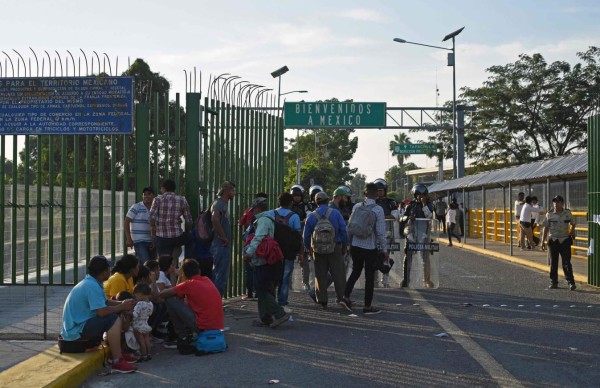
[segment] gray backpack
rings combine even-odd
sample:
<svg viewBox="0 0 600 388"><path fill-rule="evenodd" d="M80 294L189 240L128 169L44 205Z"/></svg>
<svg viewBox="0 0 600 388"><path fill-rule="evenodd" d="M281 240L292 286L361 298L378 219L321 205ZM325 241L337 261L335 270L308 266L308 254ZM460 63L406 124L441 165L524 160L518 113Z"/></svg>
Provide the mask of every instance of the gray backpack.
<svg viewBox="0 0 600 388"><path fill-rule="evenodd" d="M362 238L367 238L373 233L376 221L376 215L372 210L377 204L366 205L363 203L362 205L356 207L351 215L348 226L348 233L354 236Z"/></svg>
<svg viewBox="0 0 600 388"><path fill-rule="evenodd" d="M317 218L317 224L316 224L312 234L311 245L314 253L323 254L332 254L335 250L336 241L335 239L336 235L335 230L329 219L332 209L328 208L324 216L322 218L315 210L312 214Z"/></svg>

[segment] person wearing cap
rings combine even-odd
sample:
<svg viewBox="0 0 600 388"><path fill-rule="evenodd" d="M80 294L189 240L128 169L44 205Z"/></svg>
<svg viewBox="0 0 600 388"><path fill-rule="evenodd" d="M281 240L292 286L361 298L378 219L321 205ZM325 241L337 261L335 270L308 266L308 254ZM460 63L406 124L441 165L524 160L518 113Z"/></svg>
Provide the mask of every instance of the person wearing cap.
<svg viewBox="0 0 600 388"><path fill-rule="evenodd" d="M132 312L136 302L132 299L121 301L107 299L102 285L110 276L110 262L103 256L95 256L90 261L87 268L88 275L72 289L66 299L63 310L61 336L66 341L73 341L84 339L97 343L102 339L103 333L107 332L107 340L110 347L112 363L111 367L113 372L122 373L134 372L136 368L129 364L137 361L130 355L125 356L121 350L121 341L122 321L119 314L126 311Z"/></svg>
<svg viewBox="0 0 600 388"><path fill-rule="evenodd" d="M311 241L313 232L318 222L318 217L313 213L317 213L321 217L325 217L327 212L329 211L328 219L335 231L335 235L336 245L333 253L329 254L324 254L313 252L315 273L315 280L316 301L326 310L328 305L327 282L328 272L331 272L338 303L348 311L352 311L349 299L344 296L344 292L346 285L345 267L344 265L343 256L346 252L348 240L347 235L346 224L341 214L338 210L330 208L328 204L329 197L326 192L322 191L315 194L315 201L318 207L307 218L303 233L303 237L305 248L311 250Z"/></svg>
<svg viewBox="0 0 600 388"><path fill-rule="evenodd" d="M214 238L211 245L211 251L213 255L213 281L222 297L226 290L231 264L231 241L232 229L230 220L228 207L229 201L235 197L236 191L235 184L229 181L225 181L222 185L218 193L218 198L211 204L211 219L214 230Z"/></svg>
<svg viewBox="0 0 600 388"><path fill-rule="evenodd" d="M551 283L549 288L554 289L558 288L558 257L561 256L564 275L568 283L570 290L575 290L576 288L571 261L571 246L575 238L575 229L576 223L574 217L569 209L564 208L564 198L559 195L553 198L553 209L548 212L543 222L544 230L542 240L542 250L548 245L550 257L550 273Z"/></svg>
<svg viewBox="0 0 600 388"><path fill-rule="evenodd" d="M255 301L256 299L254 296L255 292L254 283L254 270L250 263L245 261L244 264L244 270L246 289L246 294L242 296L242 300L246 300ZM252 224L255 220L254 208L251 206L245 210L239 221L239 224L242 229L242 241L245 241L245 239L249 234L254 232L254 228ZM254 197L256 199L262 198L266 201L268 197L268 194L264 192L257 192Z"/></svg>
<svg viewBox="0 0 600 388"><path fill-rule="evenodd" d="M248 245L244 249L243 261L250 261L254 267L255 273L255 284L258 308L259 320L253 322L252 326L268 326L274 328L288 321L289 315L277 301L275 291L276 286L281 279L283 268L283 261L279 260L273 264L268 264L266 259L260 257L255 254L259 246L267 236L274 239L275 227L275 219L267 212L268 206L266 201L256 198L253 203L256 219L256 230L254 236Z"/></svg>
<svg viewBox="0 0 600 388"><path fill-rule="evenodd" d="M181 246L186 243L186 237L181 226L183 217L186 232L192 229L193 221L188 202L184 196L175 195L176 183L170 179L166 179L161 186L161 191L162 195L157 196L152 203L149 213L149 220L151 227L151 234L156 243L157 251L158 255L170 255L177 261L181 252Z"/></svg>

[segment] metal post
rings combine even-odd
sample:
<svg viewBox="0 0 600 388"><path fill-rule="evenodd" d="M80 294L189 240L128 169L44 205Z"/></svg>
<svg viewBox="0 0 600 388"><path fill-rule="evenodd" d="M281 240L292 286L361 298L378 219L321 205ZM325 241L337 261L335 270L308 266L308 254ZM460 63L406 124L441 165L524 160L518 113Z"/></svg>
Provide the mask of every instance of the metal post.
<svg viewBox="0 0 600 388"><path fill-rule="evenodd" d="M456 64L455 51L455 38L453 35L452 40L452 53L453 81L453 134L452 132L453 138L453 178L455 179L459 177L457 167L457 140L456 117L456 70L455 62Z"/></svg>
<svg viewBox="0 0 600 388"><path fill-rule="evenodd" d="M464 158L464 107L460 106L457 117L456 137L457 145L457 178L463 177L465 173Z"/></svg>
<svg viewBox="0 0 600 388"><path fill-rule="evenodd" d="M296 144L297 150L297 156L296 160L297 164L297 173L296 184L300 185L301 179L301 173L300 154L299 134L299 128L297 128Z"/></svg>

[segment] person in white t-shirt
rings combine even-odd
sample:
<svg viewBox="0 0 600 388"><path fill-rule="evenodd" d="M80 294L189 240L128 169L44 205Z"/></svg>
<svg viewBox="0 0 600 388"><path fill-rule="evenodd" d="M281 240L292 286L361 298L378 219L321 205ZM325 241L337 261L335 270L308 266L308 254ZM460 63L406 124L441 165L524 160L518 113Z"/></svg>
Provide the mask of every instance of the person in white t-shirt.
<svg viewBox="0 0 600 388"><path fill-rule="evenodd" d="M172 255L161 255L158 260L160 271L159 278L155 281L160 291L165 290L163 289L172 287L171 278L170 280L171 274L175 273L176 269L174 261Z"/></svg>
<svg viewBox="0 0 600 388"><path fill-rule="evenodd" d="M523 247L521 244L521 229L519 221L520 221L520 216L524 202L525 195L524 192L518 192L518 197L514 204L514 214L517 224L517 237L518 245L519 247Z"/></svg>
<svg viewBox="0 0 600 388"><path fill-rule="evenodd" d="M451 202L447 211L446 215L446 219L447 231L449 242L449 246L453 246L452 241L452 235L458 240L458 243L462 243L461 242L460 236L457 235L455 231L457 210L456 209L457 205L453 202Z"/></svg>
<svg viewBox="0 0 600 388"><path fill-rule="evenodd" d="M528 249L531 249L536 246L535 242L533 241L532 226L532 221L531 223L532 216L532 212L533 208L531 204L532 202L532 197L527 196L521 210L520 217L520 226L521 230L520 243L521 250L523 250L525 246L525 237L529 245Z"/></svg>

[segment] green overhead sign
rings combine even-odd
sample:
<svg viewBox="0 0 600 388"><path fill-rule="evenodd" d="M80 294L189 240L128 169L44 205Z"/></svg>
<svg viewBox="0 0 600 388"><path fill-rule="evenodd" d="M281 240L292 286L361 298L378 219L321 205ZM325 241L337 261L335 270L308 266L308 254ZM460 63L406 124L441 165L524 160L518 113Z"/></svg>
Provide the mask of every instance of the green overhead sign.
<svg viewBox="0 0 600 388"><path fill-rule="evenodd" d="M386 126L386 103L370 102L286 102L284 105L284 126L287 128L381 128Z"/></svg>
<svg viewBox="0 0 600 388"><path fill-rule="evenodd" d="M407 154L424 154L424 153L437 150L436 146L432 144L403 144L395 143L393 146L393 151L392 155Z"/></svg>

